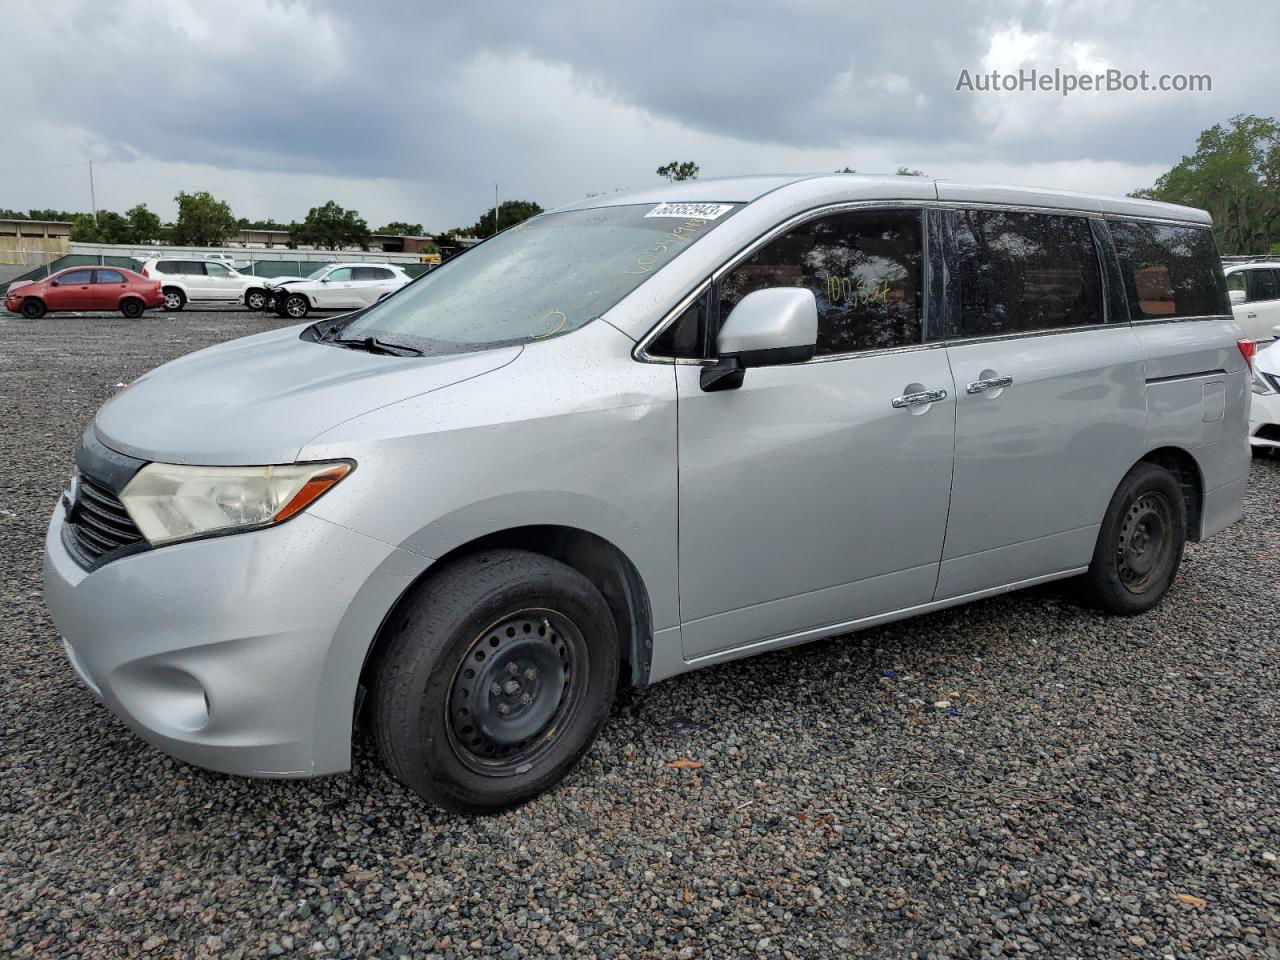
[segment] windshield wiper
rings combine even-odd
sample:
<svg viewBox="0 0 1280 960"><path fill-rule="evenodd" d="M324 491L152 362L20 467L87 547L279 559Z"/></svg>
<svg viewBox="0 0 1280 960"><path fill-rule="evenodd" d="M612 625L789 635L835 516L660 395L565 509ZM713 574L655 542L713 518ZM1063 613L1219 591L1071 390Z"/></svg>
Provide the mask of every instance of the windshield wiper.
<svg viewBox="0 0 1280 960"><path fill-rule="evenodd" d="M398 356L424 356L423 351L406 345L389 343L381 340L374 336L369 336L362 338L345 339L341 338L328 339L327 342L343 346L350 349L363 350L371 353Z"/></svg>

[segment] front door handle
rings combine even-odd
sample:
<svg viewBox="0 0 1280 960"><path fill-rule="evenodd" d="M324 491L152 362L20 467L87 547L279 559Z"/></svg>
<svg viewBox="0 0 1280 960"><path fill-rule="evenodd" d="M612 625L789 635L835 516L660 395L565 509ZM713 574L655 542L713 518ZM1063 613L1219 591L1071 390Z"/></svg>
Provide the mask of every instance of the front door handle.
<svg viewBox="0 0 1280 960"><path fill-rule="evenodd" d="M944 389L920 391L909 393L891 399L891 406L898 409L929 404L946 399L948 392Z"/></svg>
<svg viewBox="0 0 1280 960"><path fill-rule="evenodd" d="M1010 386L1013 382L1012 376L1002 376L977 380L967 384L966 389L967 393L972 394L978 394L988 390L1001 389Z"/></svg>

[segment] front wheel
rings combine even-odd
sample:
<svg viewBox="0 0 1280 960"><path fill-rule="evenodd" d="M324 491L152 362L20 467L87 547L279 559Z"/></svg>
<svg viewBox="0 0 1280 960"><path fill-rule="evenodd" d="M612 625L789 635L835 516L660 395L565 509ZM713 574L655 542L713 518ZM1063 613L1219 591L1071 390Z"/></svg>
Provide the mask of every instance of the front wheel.
<svg viewBox="0 0 1280 960"><path fill-rule="evenodd" d="M37 298L32 297L24 300L21 306L21 312L24 317L28 319L36 319L42 317L45 313L47 309L45 303Z"/></svg>
<svg viewBox="0 0 1280 960"><path fill-rule="evenodd" d="M267 303L267 297L265 291L258 289L252 289L246 292L244 299L245 304L248 309L254 311L258 311L263 310Z"/></svg>
<svg viewBox="0 0 1280 960"><path fill-rule="evenodd" d="M1108 612L1130 615L1148 611L1162 600L1174 580L1184 550L1187 523L1185 498L1179 481L1166 468L1142 461L1129 471L1117 489L1105 514L1089 569L1080 579L1081 598L1089 605Z"/></svg>
<svg viewBox="0 0 1280 960"><path fill-rule="evenodd" d="M395 634L374 668L372 712L375 737L385 763L399 779L426 800L458 813L490 813L523 803L558 783L589 747L610 713L618 677L619 648L616 628L608 606L595 586L575 569L539 554L515 550L490 550L465 558L431 579L389 627Z"/></svg>
<svg viewBox="0 0 1280 960"><path fill-rule="evenodd" d="M295 319L300 319L305 317L309 310L310 305L306 297L300 294L291 294L286 297L281 305L280 312L283 314Z"/></svg>
<svg viewBox="0 0 1280 960"><path fill-rule="evenodd" d="M164 304L165 311L174 312L181 311L184 307L187 301L185 294L179 288L164 288L163 293L165 299Z"/></svg>

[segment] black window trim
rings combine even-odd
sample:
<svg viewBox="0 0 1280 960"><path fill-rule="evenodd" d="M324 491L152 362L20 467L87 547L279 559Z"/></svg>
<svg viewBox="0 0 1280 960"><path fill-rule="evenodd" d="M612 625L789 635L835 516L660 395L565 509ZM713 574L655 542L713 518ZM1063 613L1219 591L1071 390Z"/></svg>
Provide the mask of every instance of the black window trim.
<svg viewBox="0 0 1280 960"><path fill-rule="evenodd" d="M1192 220L1064 206L1013 204L996 201L906 200L871 199L830 203L797 213L749 241L707 277L700 280L636 343L631 356L639 362L673 365L710 366L715 358L700 359L663 357L649 354L647 348L724 274L728 272L761 247L797 225L832 214L862 210L917 209L924 211L926 228L924 343L920 344L811 358L809 364L945 347L954 344L1013 339L1093 331L1137 325L1175 323L1215 319L1233 319L1232 313L1190 317L1133 319L1127 315L1127 293L1123 302L1126 311L1101 325L1093 324L953 340L933 339L933 317L942 319L945 301L934 302L935 287L944 288L946 259L930 224L940 224L944 218L937 215L948 211L981 209L1023 213L1078 216L1101 221L1109 238L1105 248L1095 239L1095 247L1119 272L1120 268L1110 236L1109 220L1163 224L1212 230L1212 225ZM1102 273L1104 291L1110 284L1110 265Z"/></svg>

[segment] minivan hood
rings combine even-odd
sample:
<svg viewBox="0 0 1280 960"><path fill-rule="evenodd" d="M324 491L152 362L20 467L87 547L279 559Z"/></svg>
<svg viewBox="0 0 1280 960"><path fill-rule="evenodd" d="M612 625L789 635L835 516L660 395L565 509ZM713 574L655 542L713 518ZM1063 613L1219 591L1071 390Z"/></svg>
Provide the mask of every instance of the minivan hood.
<svg viewBox="0 0 1280 960"><path fill-rule="evenodd" d="M240 339L185 355L146 374L110 399L99 411L95 424L99 439L108 446L130 456L162 462L213 465L250 465L294 462L306 441L352 417L495 370L514 360L522 348L508 347L473 353L417 358L380 355L298 339L302 324Z"/></svg>

